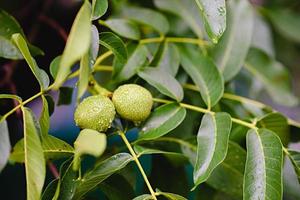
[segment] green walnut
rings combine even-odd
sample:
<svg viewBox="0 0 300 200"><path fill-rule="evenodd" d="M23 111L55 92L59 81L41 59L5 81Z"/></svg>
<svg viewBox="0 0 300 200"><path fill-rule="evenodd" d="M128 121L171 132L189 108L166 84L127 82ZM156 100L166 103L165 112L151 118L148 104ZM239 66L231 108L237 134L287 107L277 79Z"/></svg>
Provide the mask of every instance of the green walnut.
<svg viewBox="0 0 300 200"><path fill-rule="evenodd" d="M116 113L115 108L111 100L107 97L105 97L101 95L97 95L95 96L91 96L84 99L77 107L74 114L74 117L76 125L83 129L91 129L96 130L100 132L105 132L109 127L110 129L111 124L114 119Z"/></svg>
<svg viewBox="0 0 300 200"><path fill-rule="evenodd" d="M138 85L134 84L126 84L119 87L114 91L113 95L112 100L117 112L121 117L134 122L137 123L144 121L150 114L153 103L153 101L151 93L146 89Z"/></svg>

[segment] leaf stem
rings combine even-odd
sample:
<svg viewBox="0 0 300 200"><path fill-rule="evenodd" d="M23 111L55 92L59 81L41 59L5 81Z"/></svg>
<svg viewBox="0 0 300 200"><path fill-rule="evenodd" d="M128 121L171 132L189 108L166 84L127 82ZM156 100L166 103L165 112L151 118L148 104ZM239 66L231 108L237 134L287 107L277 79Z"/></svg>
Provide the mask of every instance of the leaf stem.
<svg viewBox="0 0 300 200"><path fill-rule="evenodd" d="M1 117L0 122L2 122L4 120L13 113L20 108L26 104L37 98L42 95L47 91L52 89L53 85L53 84L49 86L46 90L42 91L41 91L33 96L22 102L20 102L20 104L15 107Z"/></svg>
<svg viewBox="0 0 300 200"><path fill-rule="evenodd" d="M108 51L104 53L96 59L94 66L99 65L102 61L103 63L103 59L104 60L113 54L113 52L109 50L110 51Z"/></svg>
<svg viewBox="0 0 300 200"><path fill-rule="evenodd" d="M209 113L213 115L215 114L215 112L196 106L184 103L179 103L180 106L188 109L191 110L202 113ZM241 124L239 125L245 126L252 129L259 129L251 123L235 118L231 117L232 122L236 123L237 124ZM157 98L153 98L153 101L160 103L168 104L169 103L173 103L173 101L162 99Z"/></svg>
<svg viewBox="0 0 300 200"><path fill-rule="evenodd" d="M236 101L247 104L250 104L256 107L261 109L270 107L273 111L278 112L278 111L274 109L270 106L265 104L258 101L253 100L248 98L233 94L228 93L224 93L222 97L222 98L231 100ZM183 87L184 88L198 92L200 91L196 85L188 84L184 84ZM287 117L288 123L290 125L295 127L300 128L300 123L294 120Z"/></svg>
<svg viewBox="0 0 300 200"><path fill-rule="evenodd" d="M148 188L151 194L153 199L156 200L157 200L155 193L147 177L141 164L140 163L136 154L126 137L125 133L120 131L119 134L126 145L138 167L141 173Z"/></svg>

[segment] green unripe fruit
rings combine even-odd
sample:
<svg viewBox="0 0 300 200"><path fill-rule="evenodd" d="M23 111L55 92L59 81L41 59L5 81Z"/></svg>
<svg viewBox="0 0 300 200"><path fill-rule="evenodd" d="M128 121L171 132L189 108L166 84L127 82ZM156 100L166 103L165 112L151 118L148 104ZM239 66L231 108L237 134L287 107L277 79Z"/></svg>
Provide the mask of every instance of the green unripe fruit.
<svg viewBox="0 0 300 200"><path fill-rule="evenodd" d="M74 118L77 126L84 129L91 129L96 130L100 132L105 132L111 125L116 113L115 108L111 100L107 97L105 97L101 95L97 95L95 96L91 96L86 98L78 105L74 114Z"/></svg>
<svg viewBox="0 0 300 200"><path fill-rule="evenodd" d="M138 85L134 84L127 84L119 87L114 91L113 95L112 100L117 112L121 117L132 121L137 123L145 120L150 114L153 103L153 101L151 93L146 89Z"/></svg>

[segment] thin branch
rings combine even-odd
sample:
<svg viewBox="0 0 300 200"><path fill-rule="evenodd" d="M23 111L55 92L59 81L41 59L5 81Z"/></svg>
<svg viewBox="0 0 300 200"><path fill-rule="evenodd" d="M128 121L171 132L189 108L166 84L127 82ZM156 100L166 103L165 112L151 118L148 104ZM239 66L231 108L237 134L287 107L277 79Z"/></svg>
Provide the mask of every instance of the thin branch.
<svg viewBox="0 0 300 200"><path fill-rule="evenodd" d="M126 145L131 154L139 169L149 190L151 194L153 199L156 200L157 200L155 193L146 175L142 166L139 161L137 156L135 152L131 146L131 145L127 139L125 134L124 132L120 132L119 134Z"/></svg>

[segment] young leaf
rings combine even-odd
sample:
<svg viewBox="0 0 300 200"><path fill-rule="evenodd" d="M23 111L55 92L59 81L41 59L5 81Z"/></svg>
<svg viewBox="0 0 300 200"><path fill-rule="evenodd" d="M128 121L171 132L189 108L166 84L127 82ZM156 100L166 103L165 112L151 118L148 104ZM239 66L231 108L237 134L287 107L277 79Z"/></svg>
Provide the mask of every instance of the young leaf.
<svg viewBox="0 0 300 200"><path fill-rule="evenodd" d="M139 40L141 36L140 30L139 29L135 23L130 20L126 19L109 19L105 21L101 21L100 24L102 24L106 26L119 35L126 38L134 40Z"/></svg>
<svg viewBox="0 0 300 200"><path fill-rule="evenodd" d="M59 67L59 65L61 61L61 56L58 56L56 57L51 61L49 69L50 69L50 73L53 79L56 79L57 74Z"/></svg>
<svg viewBox="0 0 300 200"><path fill-rule="evenodd" d="M87 52L90 45L91 37L91 24L90 20L91 14L91 6L88 0L84 2L75 19L70 32L64 51L62 55L61 60L56 78L54 84L54 88L58 89L62 84L70 72L71 66L77 61Z"/></svg>
<svg viewBox="0 0 300 200"><path fill-rule="evenodd" d="M7 162L10 154L11 146L9 136L9 131L8 129L6 120L2 120L4 121L0 122L0 173L3 170L6 165Z"/></svg>
<svg viewBox="0 0 300 200"><path fill-rule="evenodd" d="M120 62L119 60L115 60L114 67L114 78L117 82L121 82L127 80L133 76L137 73L138 69L144 65L147 59L148 50L147 49L145 45L138 45L129 58L125 63Z"/></svg>
<svg viewBox="0 0 300 200"><path fill-rule="evenodd" d="M165 105L161 106L151 113L150 117L147 120L141 129L138 140L150 140L155 139L162 136L166 134L177 127L184 119L186 115L186 110L175 103Z"/></svg>
<svg viewBox="0 0 300 200"><path fill-rule="evenodd" d="M207 0L195 0L195 1L199 8L202 14L205 24L206 31L213 42L213 43L217 43L219 39L222 35L225 30L226 26L226 13L225 0L213 0L215 1Z"/></svg>
<svg viewBox="0 0 300 200"><path fill-rule="evenodd" d="M99 164L92 170L86 173L83 177L79 182L76 191L74 198L74 200L80 199L88 192L92 190L99 184L113 174L118 171L122 169L131 161L132 161L132 157L130 154L126 153L119 153L105 160Z"/></svg>
<svg viewBox="0 0 300 200"><path fill-rule="evenodd" d="M45 164L45 160L42 147L39 136L39 130L36 126L36 121L34 118L33 114L29 108L23 107L22 109L23 113L24 133L24 148L25 156L24 154L25 166L26 181L27 193L27 199L40 199L41 194L44 183L46 173Z"/></svg>
<svg viewBox="0 0 300 200"><path fill-rule="evenodd" d="M68 105L72 103L73 88L71 87L60 87L59 90L59 96L57 105Z"/></svg>
<svg viewBox="0 0 300 200"><path fill-rule="evenodd" d="M187 199L177 194L170 193L164 192L162 192L158 190L156 192L161 195L165 197L170 200L187 200Z"/></svg>
<svg viewBox="0 0 300 200"><path fill-rule="evenodd" d="M105 14L108 8L108 1L106 0L92 0L92 20L96 20L98 19Z"/></svg>
<svg viewBox="0 0 300 200"><path fill-rule="evenodd" d="M42 97L42 110L39 121L40 124L42 137L43 137L47 135L48 135L48 133L50 125L50 117L49 113L48 102L45 96L43 94Z"/></svg>
<svg viewBox="0 0 300 200"><path fill-rule="evenodd" d="M99 38L100 36L100 44L112 51L120 63L125 63L127 59L127 51L125 45L121 39L116 35L110 32L101 32Z"/></svg>
<svg viewBox="0 0 300 200"><path fill-rule="evenodd" d="M217 167L215 169L211 174L206 183L217 190L219 190L229 195L230 195L236 199L242 199L243 193L243 183L244 171L246 159L246 151L241 147L237 143L229 142L227 155L224 161Z"/></svg>
<svg viewBox="0 0 300 200"><path fill-rule="evenodd" d="M247 157L245 169L244 179L244 183L243 196L245 200L252 199L263 199L282 200L282 174L283 158L282 145L279 138L272 132L266 129L258 129L258 131L252 129L248 131L247 136Z"/></svg>
<svg viewBox="0 0 300 200"><path fill-rule="evenodd" d="M171 43L165 43L161 57L157 65L159 69L160 68L163 69L174 77L177 73L179 68L180 62L180 57L179 52L176 46L177 45L175 45Z"/></svg>
<svg viewBox="0 0 300 200"><path fill-rule="evenodd" d="M79 160L81 155L86 154L92 155L96 157L99 157L105 151L106 147L106 136L104 133L100 133L97 131L90 129L83 129L79 134L79 135L74 143L75 152L74 159L74 165L73 169L76 170L78 169L80 160Z"/></svg>
<svg viewBox="0 0 300 200"><path fill-rule="evenodd" d="M300 17L299 13L294 12L288 9L267 9L269 10L264 10L274 26L277 31L285 37L296 42L300 43Z"/></svg>
<svg viewBox="0 0 300 200"><path fill-rule="evenodd" d="M295 172L297 175L298 181L300 185L300 152L292 150L288 150L287 152L287 156L288 156L290 160L293 165Z"/></svg>
<svg viewBox="0 0 300 200"><path fill-rule="evenodd" d="M136 197L132 200L152 200L153 199L151 195L149 194L144 194L142 195L141 195L137 197Z"/></svg>
<svg viewBox="0 0 300 200"><path fill-rule="evenodd" d="M46 72L38 67L36 62L32 56L31 55L26 42L22 35L18 33L12 35L12 39L20 51L24 58L28 64L32 72L38 81L42 90L46 89L49 85L49 78Z"/></svg>
<svg viewBox="0 0 300 200"><path fill-rule="evenodd" d="M14 17L10 15L6 12L5 11L0 9L0 19L1 23L0 30L0 41L1 45L0 52L0 57L3 57L9 59L23 59L22 55L11 39L12 35L16 33L17 33L21 34L25 39L25 35L21 27ZM29 44L28 43L29 49L32 55L43 55L44 53L38 48Z"/></svg>
<svg viewBox="0 0 300 200"><path fill-rule="evenodd" d="M242 0L234 0L227 2L227 27L225 32L223 36L214 50L214 56L216 63L220 70L223 74L225 81L228 81L234 77L240 70L246 57L249 48L251 43L253 27L254 16L253 9L248 1Z"/></svg>
<svg viewBox="0 0 300 200"><path fill-rule="evenodd" d="M139 76L146 81L160 92L163 94L172 98L179 102L183 99L184 93L183 95L183 90L179 82L172 76L164 70L160 68L147 67L140 71L138 73Z"/></svg>
<svg viewBox="0 0 300 200"><path fill-rule="evenodd" d="M219 71L212 61L207 57L202 55L198 52L193 51L186 48L180 48L181 58L181 63L184 69L192 79L195 84L200 88L200 93L202 98L206 104L209 108L215 105L220 99L223 95L224 90L224 86L223 79Z"/></svg>
<svg viewBox="0 0 300 200"><path fill-rule="evenodd" d="M271 113L269 113L262 117L257 121L257 127L261 128L265 128L272 131L277 135L278 135L284 145L287 145L289 141L290 137L290 134L288 122L285 116L279 113L275 112Z"/></svg>
<svg viewBox="0 0 300 200"><path fill-rule="evenodd" d="M195 4L195 0L154 0L155 6L159 8L160 9L165 10L174 14L178 16L184 20L190 27L198 37L202 39L204 35L202 34L203 24L201 14L199 10Z"/></svg>
<svg viewBox="0 0 300 200"><path fill-rule="evenodd" d="M209 177L212 172L225 158L227 153L229 137L230 132L231 128L231 118L229 114L225 113L216 113L214 116L208 113L203 116L199 130L197 136L197 154L196 163L194 167L194 179L195 187L201 183L206 181Z"/></svg>
<svg viewBox="0 0 300 200"><path fill-rule="evenodd" d="M123 9L123 15L128 18L139 23L149 26L161 34L162 34L166 35L169 30L169 24L167 19L160 13L156 11L149 9L138 7L128 7Z"/></svg>
<svg viewBox="0 0 300 200"><path fill-rule="evenodd" d="M262 51L258 49L252 48L249 52L246 59L245 68L258 80L264 85L264 87L273 100L277 103L288 106L294 106L298 104L297 98L292 94L291 89L289 83L289 74L285 67L280 63L270 58L267 54Z"/></svg>

